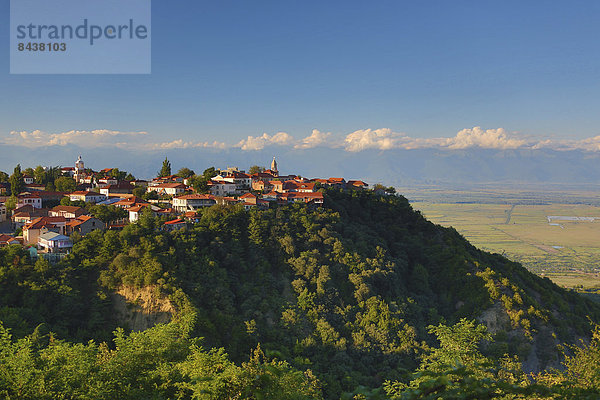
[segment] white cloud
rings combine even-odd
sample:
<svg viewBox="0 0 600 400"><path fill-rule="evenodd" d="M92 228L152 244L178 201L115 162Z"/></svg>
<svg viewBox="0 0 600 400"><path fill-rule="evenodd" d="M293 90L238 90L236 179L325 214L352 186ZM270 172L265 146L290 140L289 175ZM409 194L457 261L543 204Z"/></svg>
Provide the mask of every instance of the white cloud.
<svg viewBox="0 0 600 400"><path fill-rule="evenodd" d="M596 136L594 137L577 140L552 139L548 139L540 141L533 146L532 149L539 149L546 148L554 150L562 151L575 150L581 150L595 152L600 151L600 136Z"/></svg>
<svg viewBox="0 0 600 400"><path fill-rule="evenodd" d="M169 142L155 143L151 143L144 146L144 147L152 150L169 149L176 149L199 148L207 148L224 149L228 146L223 142L216 141L210 142L201 142L185 141L181 139L177 139Z"/></svg>
<svg viewBox="0 0 600 400"><path fill-rule="evenodd" d="M5 144L22 146L32 148L51 146L58 146L75 145L91 147L108 147L115 146L116 142L125 138L132 138L134 141L137 137L147 135L147 132L125 132L101 129L89 131L81 130L74 130L58 133L49 133L39 130L35 130L31 132L25 131L11 131L9 136L4 141Z"/></svg>
<svg viewBox="0 0 600 400"><path fill-rule="evenodd" d="M390 129L386 128L372 130L370 129L358 130L347 135L344 141L344 146L347 151L355 152L370 149L388 150L397 148L406 149L429 148L463 149L475 147L494 149L513 149L527 146L531 144L525 139L516 137L516 135L507 133L503 128L485 130L480 127L473 127L475 128L464 129L458 132L455 137L423 138L413 138L400 133L394 132Z"/></svg>
<svg viewBox="0 0 600 400"><path fill-rule="evenodd" d="M476 127L459 131L456 136L447 140L447 147L451 149L463 149L473 147L478 147L492 149L514 149L526 146L527 142L524 140L508 134L503 128L483 130L481 127L476 126Z"/></svg>
<svg viewBox="0 0 600 400"><path fill-rule="evenodd" d="M331 132L322 132L316 129L313 129L311 135L306 137L294 146L294 148L299 149L308 149L316 147L323 146L332 145L329 143L329 139L331 136Z"/></svg>
<svg viewBox="0 0 600 400"><path fill-rule="evenodd" d="M234 147L239 147L243 150L261 150L270 145L279 145L283 146L288 145L292 145L294 141L294 138L286 132L279 132L271 136L264 132L262 136L252 137L254 136L248 136L247 139L241 141Z"/></svg>
<svg viewBox="0 0 600 400"><path fill-rule="evenodd" d="M250 136L234 145L219 141L193 141L176 138L170 141L158 142L149 141L150 137L145 131L129 132L102 129L94 130L74 130L58 133L49 133L40 130L28 131L14 131L0 140L1 144L38 148L50 146L62 146L75 145L88 148L114 147L144 151L200 148L221 150L236 147L246 151L261 150L269 146L286 146L296 149L311 149L317 147L342 148L349 152L357 152L369 149L379 150L433 148L452 150L473 148L496 149L548 149L561 151L578 150L593 152L600 152L600 136L581 139L534 138L513 132L507 132L504 128L486 129L478 126L461 130L453 137L414 138L387 128L357 130L344 136L339 136L313 129L309 135L300 140L295 140L293 136L285 132L279 132L272 135L265 133L259 136Z"/></svg>
<svg viewBox="0 0 600 400"><path fill-rule="evenodd" d="M388 128L384 128L375 130L369 129L357 130L347 135L344 140L344 147L347 151L356 152L368 149L372 149L387 150L400 147L402 143L406 141L407 137L406 136L392 131Z"/></svg>

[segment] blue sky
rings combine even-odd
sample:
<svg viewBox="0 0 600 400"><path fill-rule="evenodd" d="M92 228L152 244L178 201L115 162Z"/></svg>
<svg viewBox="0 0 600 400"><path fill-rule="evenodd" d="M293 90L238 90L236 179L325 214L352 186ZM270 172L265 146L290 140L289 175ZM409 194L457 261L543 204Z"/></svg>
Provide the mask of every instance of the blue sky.
<svg viewBox="0 0 600 400"><path fill-rule="evenodd" d="M246 147L250 150L275 143L296 146L315 129L324 134L314 143L356 151L364 148L348 142L349 133L367 148L387 149L415 142L416 146L495 147L494 139L500 139L500 146L536 146L548 139L563 146L596 150L598 141L585 140L599 135L600 77L600 4L596 1L549 2L535 1L432 1L428 2L388 1L366 2L350 1L176 1L156 0L152 2L152 75L9 75L9 1L0 0L0 54L0 110L0 143L26 146L32 132L39 130L38 145L58 136L64 146L73 135L59 136L66 132L81 132L74 143L107 146L110 141L85 141L90 132L114 132L106 137L128 143L129 132L147 132L132 142L148 144L217 142L241 147L264 134L262 145ZM467 142L454 137L466 128ZM272 141L279 131L289 135ZM21 137L10 132L27 132Z"/></svg>

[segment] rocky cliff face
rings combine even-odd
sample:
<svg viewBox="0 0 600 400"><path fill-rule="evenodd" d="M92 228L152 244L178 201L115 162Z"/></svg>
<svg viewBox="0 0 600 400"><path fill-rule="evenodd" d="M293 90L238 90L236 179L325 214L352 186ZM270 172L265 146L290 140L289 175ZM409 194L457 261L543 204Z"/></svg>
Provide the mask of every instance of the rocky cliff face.
<svg viewBox="0 0 600 400"><path fill-rule="evenodd" d="M160 323L166 323L170 322L176 311L170 300L164 296L160 295L154 286L149 286L139 289L131 287L121 286L117 292L112 294L111 298L119 325L126 327L134 331L142 331Z"/></svg>

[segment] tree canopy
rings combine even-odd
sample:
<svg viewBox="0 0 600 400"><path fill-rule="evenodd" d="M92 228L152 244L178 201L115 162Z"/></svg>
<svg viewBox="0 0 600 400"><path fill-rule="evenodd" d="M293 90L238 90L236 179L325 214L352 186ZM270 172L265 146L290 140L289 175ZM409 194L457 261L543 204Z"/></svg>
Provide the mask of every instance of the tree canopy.
<svg viewBox="0 0 600 400"><path fill-rule="evenodd" d="M164 162L163 160L162 166L158 173L158 177L164 177L172 175L171 170L171 164L166 156Z"/></svg>

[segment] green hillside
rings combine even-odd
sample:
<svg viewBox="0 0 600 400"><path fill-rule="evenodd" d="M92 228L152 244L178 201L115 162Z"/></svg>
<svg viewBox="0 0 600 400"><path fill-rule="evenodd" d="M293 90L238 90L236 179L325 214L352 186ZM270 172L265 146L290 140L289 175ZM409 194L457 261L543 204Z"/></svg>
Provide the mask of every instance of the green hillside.
<svg viewBox="0 0 600 400"><path fill-rule="evenodd" d="M76 241L73 253L55 266L43 261L32 262L18 246L0 249L0 322L0 394L10 398L55 398L56 393L72 393L65 398L190 398L300 398L381 397L426 398L422 391L409 397L409 388L428 382L425 375L415 379L414 371L437 373L452 367L462 383L480 375L505 382L483 365L509 359L530 373L561 365L560 343L574 344L592 337L590 322L600 322L600 306L536 276L499 255L478 251L454 230L428 223L402 196L378 196L370 191L327 191L324 207L297 204L261 211L219 205L203 210L200 222L174 232L163 232L160 221L148 214L120 232L94 232ZM156 310L168 302L174 322L130 335L119 330L113 339L116 327L133 328L122 315L152 304ZM76 360L90 370L71 381L56 382L49 372L67 374L59 357ZM117 313L119 296L144 291L149 297ZM546 387L565 381L566 372L544 377ZM470 344L447 354L439 352L463 341ZM509 381L512 386L493 390L510 390L528 385ZM431 393L453 387L447 381ZM84 394L91 386L95 395Z"/></svg>

